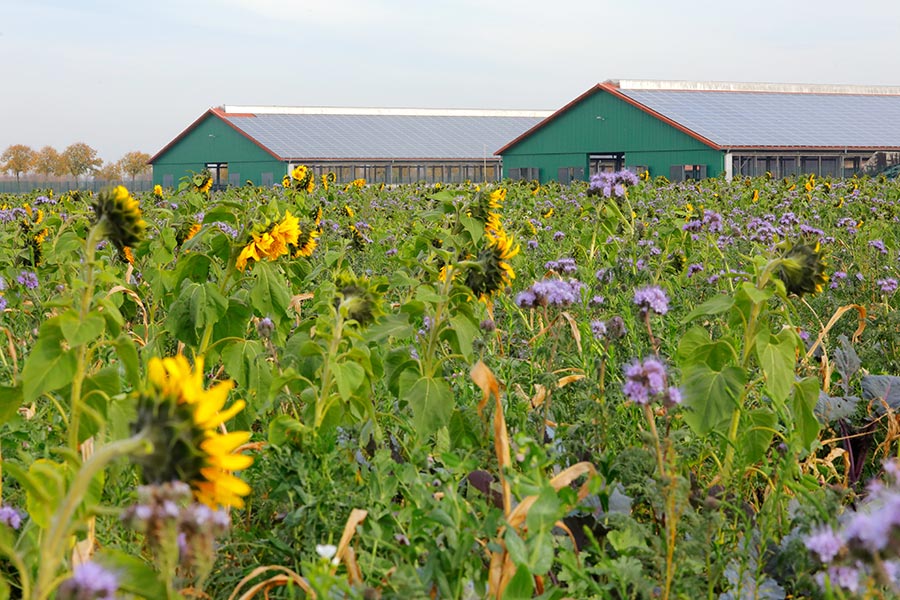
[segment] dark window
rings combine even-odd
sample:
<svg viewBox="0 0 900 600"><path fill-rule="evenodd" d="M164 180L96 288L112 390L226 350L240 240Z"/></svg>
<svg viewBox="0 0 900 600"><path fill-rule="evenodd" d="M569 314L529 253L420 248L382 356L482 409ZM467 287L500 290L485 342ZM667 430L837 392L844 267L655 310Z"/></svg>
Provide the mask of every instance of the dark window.
<svg viewBox="0 0 900 600"><path fill-rule="evenodd" d="M825 176L838 176L838 166L839 162L837 157L820 157L820 175Z"/></svg>
<svg viewBox="0 0 900 600"><path fill-rule="evenodd" d="M165 174L167 175L163 175L163 179L162 184L163 187L169 188L173 187L174 181L174 176L170 174Z"/></svg>
<svg viewBox="0 0 900 600"><path fill-rule="evenodd" d="M274 185L274 178L272 172L265 172L261 174L261 185L264 187L269 187Z"/></svg>

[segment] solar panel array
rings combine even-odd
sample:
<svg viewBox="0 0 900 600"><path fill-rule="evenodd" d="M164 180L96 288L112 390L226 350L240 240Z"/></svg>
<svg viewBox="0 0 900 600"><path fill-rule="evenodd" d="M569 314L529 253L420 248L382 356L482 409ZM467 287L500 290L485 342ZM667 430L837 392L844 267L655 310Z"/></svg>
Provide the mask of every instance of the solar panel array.
<svg viewBox="0 0 900 600"><path fill-rule="evenodd" d="M225 118L283 159L365 159L369 158L390 159L474 159L491 158L495 151L542 120L538 117L371 115L293 114L258 114L253 117L233 117L226 114Z"/></svg>
<svg viewBox="0 0 900 600"><path fill-rule="evenodd" d="M737 92L619 89L621 93L723 147L795 147L800 146L823 147L900 147L900 95L873 95Z"/></svg>

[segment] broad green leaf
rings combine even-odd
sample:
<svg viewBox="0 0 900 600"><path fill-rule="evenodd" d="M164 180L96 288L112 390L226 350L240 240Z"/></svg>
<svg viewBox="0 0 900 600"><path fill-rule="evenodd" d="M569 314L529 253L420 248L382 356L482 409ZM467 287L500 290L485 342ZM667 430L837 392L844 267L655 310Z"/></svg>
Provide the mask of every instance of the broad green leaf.
<svg viewBox="0 0 900 600"><path fill-rule="evenodd" d="M284 278L267 262L258 262L253 265L253 272L256 280L251 289L250 297L252 307L262 316L267 316L273 319L276 323L280 323L287 315L287 311L290 305L291 296Z"/></svg>
<svg viewBox="0 0 900 600"><path fill-rule="evenodd" d="M625 521L622 527L609 532L607 538L614 549L621 554L632 554L636 551L646 548L647 544L645 536L638 525L632 521Z"/></svg>
<svg viewBox="0 0 900 600"><path fill-rule="evenodd" d="M736 350L732 346L730 338L719 339L714 342L710 339L708 332L704 329L699 327L692 327L681 338L676 354L679 365L683 370L695 364L704 364L713 370L720 370L729 364L737 362L738 358Z"/></svg>
<svg viewBox="0 0 900 600"><path fill-rule="evenodd" d="M11 419L16 413L18 409L22 404L23 398L22 385L20 384L14 387L4 386L0 386L0 427Z"/></svg>
<svg viewBox="0 0 900 600"><path fill-rule="evenodd" d="M59 327L70 346L79 346L92 342L98 338L103 331L103 326L106 324L101 315L96 311L92 311L86 315L83 320L75 309L70 309L59 316Z"/></svg>
<svg viewBox="0 0 900 600"><path fill-rule="evenodd" d="M195 346L199 343L199 333L208 325L212 326L224 315L228 305L227 301L212 283L199 284L185 280L178 297L172 305L170 309L167 321L167 330L185 343Z"/></svg>
<svg viewBox="0 0 900 600"><path fill-rule="evenodd" d="M445 329L444 331L449 334L449 340L454 351L462 356L468 361L472 361L473 351L473 342L479 333L478 327L469 319L464 315L454 314L449 318L451 329Z"/></svg>
<svg viewBox="0 0 900 600"><path fill-rule="evenodd" d="M21 377L23 388L24 402L29 403L37 399L42 393L55 390L63 387L71 382L75 372L77 361L74 349L63 350L62 344L63 336L57 319L51 319L44 322L40 329L38 340L25 362Z"/></svg>
<svg viewBox="0 0 900 600"><path fill-rule="evenodd" d="M448 424L451 415L455 404L453 395L450 389L442 379L436 379L428 377L421 377L416 382L405 394L405 399L413 409L413 423L420 436L428 436L439 428Z"/></svg>
<svg viewBox="0 0 900 600"><path fill-rule="evenodd" d="M684 404L688 409L684 415L685 420L697 434L705 435L713 431L725 431L734 412L738 407L738 400L747 381L747 374L743 369L730 365L720 370L714 370L704 364L696 364L683 371Z"/></svg>
<svg viewBox="0 0 900 600"><path fill-rule="evenodd" d="M471 237L471 241L476 243L481 240L484 230L484 225L477 219L464 215L460 215L460 222Z"/></svg>
<svg viewBox="0 0 900 600"><path fill-rule="evenodd" d="M526 518L526 524L530 533L536 533L540 531L548 531L553 528L555 522L561 518L561 505L557 493L549 484L542 487L537 499L529 509Z"/></svg>
<svg viewBox="0 0 900 600"><path fill-rule="evenodd" d="M121 363L128 381L132 388L139 388L142 382L141 377L138 353L133 340L127 334L121 334L113 343L118 358Z"/></svg>
<svg viewBox="0 0 900 600"><path fill-rule="evenodd" d="M28 469L29 480L33 487L26 488L26 506L30 517L41 529L46 529L50 526L51 518L65 494L65 485L67 468L64 464L56 463L46 459L38 459Z"/></svg>
<svg viewBox="0 0 900 600"><path fill-rule="evenodd" d="M773 411L767 408L760 408L747 412L746 417L746 424L739 443L746 464L753 464L759 461L765 456L774 436L777 419Z"/></svg>
<svg viewBox="0 0 900 600"><path fill-rule="evenodd" d="M95 434L108 420L108 412L109 400L121 392L121 379L117 367L107 367L85 379L82 392L82 396L86 409L79 428L79 441L82 441Z"/></svg>
<svg viewBox="0 0 900 600"><path fill-rule="evenodd" d="M779 405L783 405L791 390L791 386L794 380L796 356L796 349L794 339L790 332L784 331L777 336L770 335L768 328L762 327L756 336L756 351L759 362L766 379L766 387L774 401Z"/></svg>
<svg viewBox="0 0 900 600"><path fill-rule="evenodd" d="M774 290L768 286L761 290L748 281L744 281L741 285L741 288L751 301L757 304L763 303L769 299L774 295Z"/></svg>
<svg viewBox="0 0 900 600"><path fill-rule="evenodd" d="M271 385L271 367L268 363L262 342L258 340L244 340L229 345L222 352L222 361L228 376L236 381L239 390L246 396L248 415L266 409L270 401Z"/></svg>
<svg viewBox="0 0 900 600"><path fill-rule="evenodd" d="M686 324L700 316L713 315L719 314L730 310L734 303L734 298L729 295L719 294L697 306L682 320L682 324Z"/></svg>
<svg viewBox="0 0 900 600"><path fill-rule="evenodd" d="M167 598L166 586L155 569L138 557L113 548L104 548L95 555L93 560L112 572L117 572L120 590L151 600L159 600Z"/></svg>
<svg viewBox="0 0 900 600"><path fill-rule="evenodd" d="M298 439L300 435L309 429L296 419L287 415L281 414L270 421L268 429L268 442L275 446L280 446L285 444L286 442Z"/></svg>
<svg viewBox="0 0 900 600"><path fill-rule="evenodd" d="M392 339L404 339L411 338L415 333L415 329L410 325L408 315L401 313L387 315L366 329L365 333L366 339L376 342L383 342Z"/></svg>
<svg viewBox="0 0 900 600"><path fill-rule="evenodd" d="M341 362L333 365L334 377L342 400L347 401L352 397L354 393L362 384L365 378L365 370L361 365L355 362Z"/></svg>
<svg viewBox="0 0 900 600"><path fill-rule="evenodd" d="M799 435L805 449L809 449L818 435L820 425L813 411L819 396L819 383L817 377L808 377L794 383L790 406L792 414L794 429Z"/></svg>
<svg viewBox="0 0 900 600"><path fill-rule="evenodd" d="M534 577L528 567L520 565L506 587L502 596L503 600L530 600L534 595Z"/></svg>

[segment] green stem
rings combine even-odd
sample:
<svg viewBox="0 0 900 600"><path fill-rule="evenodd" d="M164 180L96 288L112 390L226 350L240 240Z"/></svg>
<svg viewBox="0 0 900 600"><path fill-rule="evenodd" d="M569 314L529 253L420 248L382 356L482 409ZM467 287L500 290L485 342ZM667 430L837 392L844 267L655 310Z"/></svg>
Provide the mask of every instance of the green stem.
<svg viewBox="0 0 900 600"><path fill-rule="evenodd" d="M82 386L86 374L88 354L88 344L83 344L77 349L76 368L72 383L70 396L71 410L71 416L69 421L68 444L73 451L78 451L80 423L82 408ZM106 229L105 217L92 227L88 234L85 244L85 260L83 277L84 285L79 311L79 315L81 322L85 321L91 309L94 290L94 265L98 240Z"/></svg>
<svg viewBox="0 0 900 600"><path fill-rule="evenodd" d="M344 319L341 310L341 305L336 309L336 318L334 330L332 332L329 348L323 367L320 391L315 403L315 410L313 428L317 431L323 420L331 401L329 399L331 387L331 366L332 362L336 361L342 338Z"/></svg>
<svg viewBox="0 0 900 600"><path fill-rule="evenodd" d="M95 476L103 470L113 460L119 457L136 453L143 448L146 450L150 443L142 432L135 436L114 442L100 448L80 468L66 496L51 520L49 529L41 544L40 561L36 587L34 591L33 600L44 600L49 597L54 588L53 583L67 545L66 542L71 530L77 523L73 522L74 515L86 495Z"/></svg>

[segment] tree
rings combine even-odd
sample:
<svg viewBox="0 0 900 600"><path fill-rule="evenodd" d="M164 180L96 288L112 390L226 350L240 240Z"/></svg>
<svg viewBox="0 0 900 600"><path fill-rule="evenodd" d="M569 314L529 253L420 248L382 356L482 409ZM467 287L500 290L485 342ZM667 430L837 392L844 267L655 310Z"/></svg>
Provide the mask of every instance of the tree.
<svg viewBox="0 0 900 600"><path fill-rule="evenodd" d="M80 176L92 172L101 166L103 162L97 155L97 151L84 143L80 142L69 146L63 151L62 156L63 163L65 164L66 172L72 174L76 179Z"/></svg>
<svg viewBox="0 0 900 600"><path fill-rule="evenodd" d="M133 151L126 154L119 162L120 167L123 173L129 175L133 184L136 177L148 171L150 167L148 162L152 156L145 153L137 151Z"/></svg>
<svg viewBox="0 0 900 600"><path fill-rule="evenodd" d="M104 166L95 170L95 177L101 180L112 182L117 182L121 180L122 176L122 168L120 162L107 162Z"/></svg>
<svg viewBox="0 0 900 600"><path fill-rule="evenodd" d="M0 157L0 167L3 171L7 171L15 174L17 183L18 184L21 174L29 172L34 164L36 154L29 146L18 144L8 147Z"/></svg>
<svg viewBox="0 0 900 600"><path fill-rule="evenodd" d="M45 146L37 152L34 165L34 172L47 177L64 175L67 171L66 166L63 164L61 156L57 150L50 146Z"/></svg>

